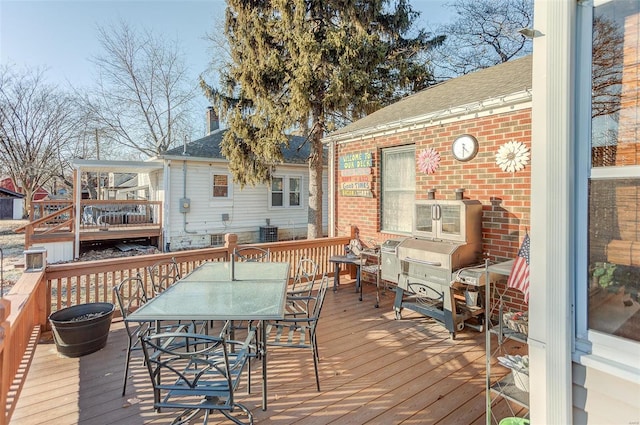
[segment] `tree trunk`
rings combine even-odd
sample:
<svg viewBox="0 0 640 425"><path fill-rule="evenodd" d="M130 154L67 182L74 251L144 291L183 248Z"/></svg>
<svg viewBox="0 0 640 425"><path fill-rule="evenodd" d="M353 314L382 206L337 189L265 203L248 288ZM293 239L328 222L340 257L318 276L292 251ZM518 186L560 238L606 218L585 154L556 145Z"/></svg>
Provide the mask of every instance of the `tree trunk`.
<svg viewBox="0 0 640 425"><path fill-rule="evenodd" d="M25 194L24 201L25 201L24 205L23 218L28 218L33 221L33 217L30 217L32 208L31 208L33 200L34 190L33 190L29 188L24 185L23 188L24 196Z"/></svg>
<svg viewBox="0 0 640 425"><path fill-rule="evenodd" d="M308 230L307 239L313 239L323 237L322 198L323 200L323 150L321 141L324 125L321 111L321 107L315 107L313 114L313 118L314 125L310 136L311 150L309 161L309 195L308 218Z"/></svg>

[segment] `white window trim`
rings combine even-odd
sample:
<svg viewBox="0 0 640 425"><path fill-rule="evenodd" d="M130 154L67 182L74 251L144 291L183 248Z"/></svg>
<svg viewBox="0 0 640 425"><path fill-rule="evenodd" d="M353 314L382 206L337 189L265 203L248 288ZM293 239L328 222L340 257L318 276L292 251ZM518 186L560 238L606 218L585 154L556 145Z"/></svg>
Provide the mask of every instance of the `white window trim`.
<svg viewBox="0 0 640 425"><path fill-rule="evenodd" d="M233 200L233 178L231 174L227 172L223 172L211 171L209 180L210 182L209 195L210 201L214 201L218 202L225 201L229 201ZM214 175L223 175L227 176L228 185L228 193L227 197L213 197L214 179Z"/></svg>
<svg viewBox="0 0 640 425"><path fill-rule="evenodd" d="M395 229L387 229L383 228L384 214L383 208L384 202L382 198L384 197L384 170L385 156L389 153L405 151L413 151L415 157L416 148L416 144L411 145L407 145L385 148L381 150L381 167L380 171L381 187L381 198L379 206L380 210L380 231L387 234L392 234L402 236L406 236L411 235L411 230L405 232ZM410 223L410 229L413 228L413 223ZM413 210L413 205L410 206L411 210ZM415 194L415 184L413 189Z"/></svg>
<svg viewBox="0 0 640 425"><path fill-rule="evenodd" d="M636 383L640 383L640 365L638 361L638 352L640 352L640 343L589 329L588 324L588 251L588 179L606 179L636 177L640 176L640 166L608 167L590 167L591 143L577 143L576 174L576 209L578 217L575 222L576 252L576 288L574 304L575 325L574 350L573 360L582 365L593 368ZM607 1L598 0L591 4L586 3L579 7L577 43L578 54L576 72L577 76L576 87L576 141L591 140L591 63L593 7L607 3Z"/></svg>
<svg viewBox="0 0 640 425"><path fill-rule="evenodd" d="M304 179L302 174L274 174L273 177L276 178L283 178L283 206L272 206L272 186L270 182L268 185L268 200L269 210L296 209L302 209L304 206ZM300 205L295 205L293 206L289 205L290 186L289 183L292 178L299 179L300 183L299 194L300 192Z"/></svg>

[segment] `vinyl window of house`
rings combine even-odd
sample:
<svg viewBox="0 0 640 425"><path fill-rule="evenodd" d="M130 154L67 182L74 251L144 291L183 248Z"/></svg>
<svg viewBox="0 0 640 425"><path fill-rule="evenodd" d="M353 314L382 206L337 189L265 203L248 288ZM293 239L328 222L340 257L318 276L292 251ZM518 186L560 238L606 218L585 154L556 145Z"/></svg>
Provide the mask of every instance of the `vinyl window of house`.
<svg viewBox="0 0 640 425"><path fill-rule="evenodd" d="M640 58L640 3L635 0L618 0L614 1L596 1L591 16L584 17L591 20L592 45L590 50L591 80L590 91L582 90L584 97L590 97L591 114L590 143L579 146L588 147L590 152L582 157L589 165L586 178L586 195L588 199L586 227L586 265L580 272L583 277L582 292L577 301L586 300L586 309L579 305L578 337L583 336L600 348L607 345L624 362L623 347L640 341L640 297L640 139L638 132L640 125L639 91ZM583 30L589 26L582 25Z"/></svg>
<svg viewBox="0 0 640 425"><path fill-rule="evenodd" d="M212 173L212 199L231 199L232 195L231 176L227 174L221 173Z"/></svg>
<svg viewBox="0 0 640 425"><path fill-rule="evenodd" d="M297 207L301 207L301 198L302 176L273 176L271 180L270 193L270 207L275 208Z"/></svg>
<svg viewBox="0 0 640 425"><path fill-rule="evenodd" d="M289 177L289 206L301 206L301 177Z"/></svg>
<svg viewBox="0 0 640 425"><path fill-rule="evenodd" d="M383 148L381 158L381 231L395 233L410 233L412 229L413 207L415 200L415 145L384 149Z"/></svg>

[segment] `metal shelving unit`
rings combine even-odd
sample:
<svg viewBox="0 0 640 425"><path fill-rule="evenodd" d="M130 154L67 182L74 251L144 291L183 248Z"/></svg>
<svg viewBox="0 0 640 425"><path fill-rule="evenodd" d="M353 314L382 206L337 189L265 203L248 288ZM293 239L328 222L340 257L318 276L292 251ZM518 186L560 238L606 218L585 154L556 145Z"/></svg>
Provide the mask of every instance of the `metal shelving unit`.
<svg viewBox="0 0 640 425"><path fill-rule="evenodd" d="M496 335L498 342L498 349L508 338L522 343L527 345L527 335L515 331L504 326L503 319L503 312L502 299L498 305L498 324L492 325L491 319L493 310L491 300L492 285L495 279L491 279L491 275L509 276L513 265L513 260L495 264L490 264L486 259L485 266L486 277L485 296L485 319L487 325L485 329L486 359L486 424L491 425L492 421L492 408L493 400L492 395L506 399L528 409L529 407L529 392L523 391L516 386L512 372L496 382L491 382L491 359L494 354L491 348L491 335Z"/></svg>

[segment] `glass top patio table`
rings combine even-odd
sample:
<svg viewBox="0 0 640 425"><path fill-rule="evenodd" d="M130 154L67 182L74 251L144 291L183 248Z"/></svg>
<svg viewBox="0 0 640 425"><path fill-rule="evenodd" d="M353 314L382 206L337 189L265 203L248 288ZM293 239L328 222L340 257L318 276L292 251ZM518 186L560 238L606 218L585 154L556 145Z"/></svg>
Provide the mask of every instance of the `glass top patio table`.
<svg viewBox="0 0 640 425"><path fill-rule="evenodd" d="M262 409L267 410L267 353L265 328L262 324L264 320L276 320L284 318L287 288L289 277L289 263L275 262L206 262L129 315L125 320L136 322L173 320L242 320L259 321L261 337L258 343L262 354Z"/></svg>
<svg viewBox="0 0 640 425"><path fill-rule="evenodd" d="M287 285L289 276L289 263L263 262L206 262L157 296L153 298L127 317L127 321L186 320L276 320L284 317Z"/></svg>

